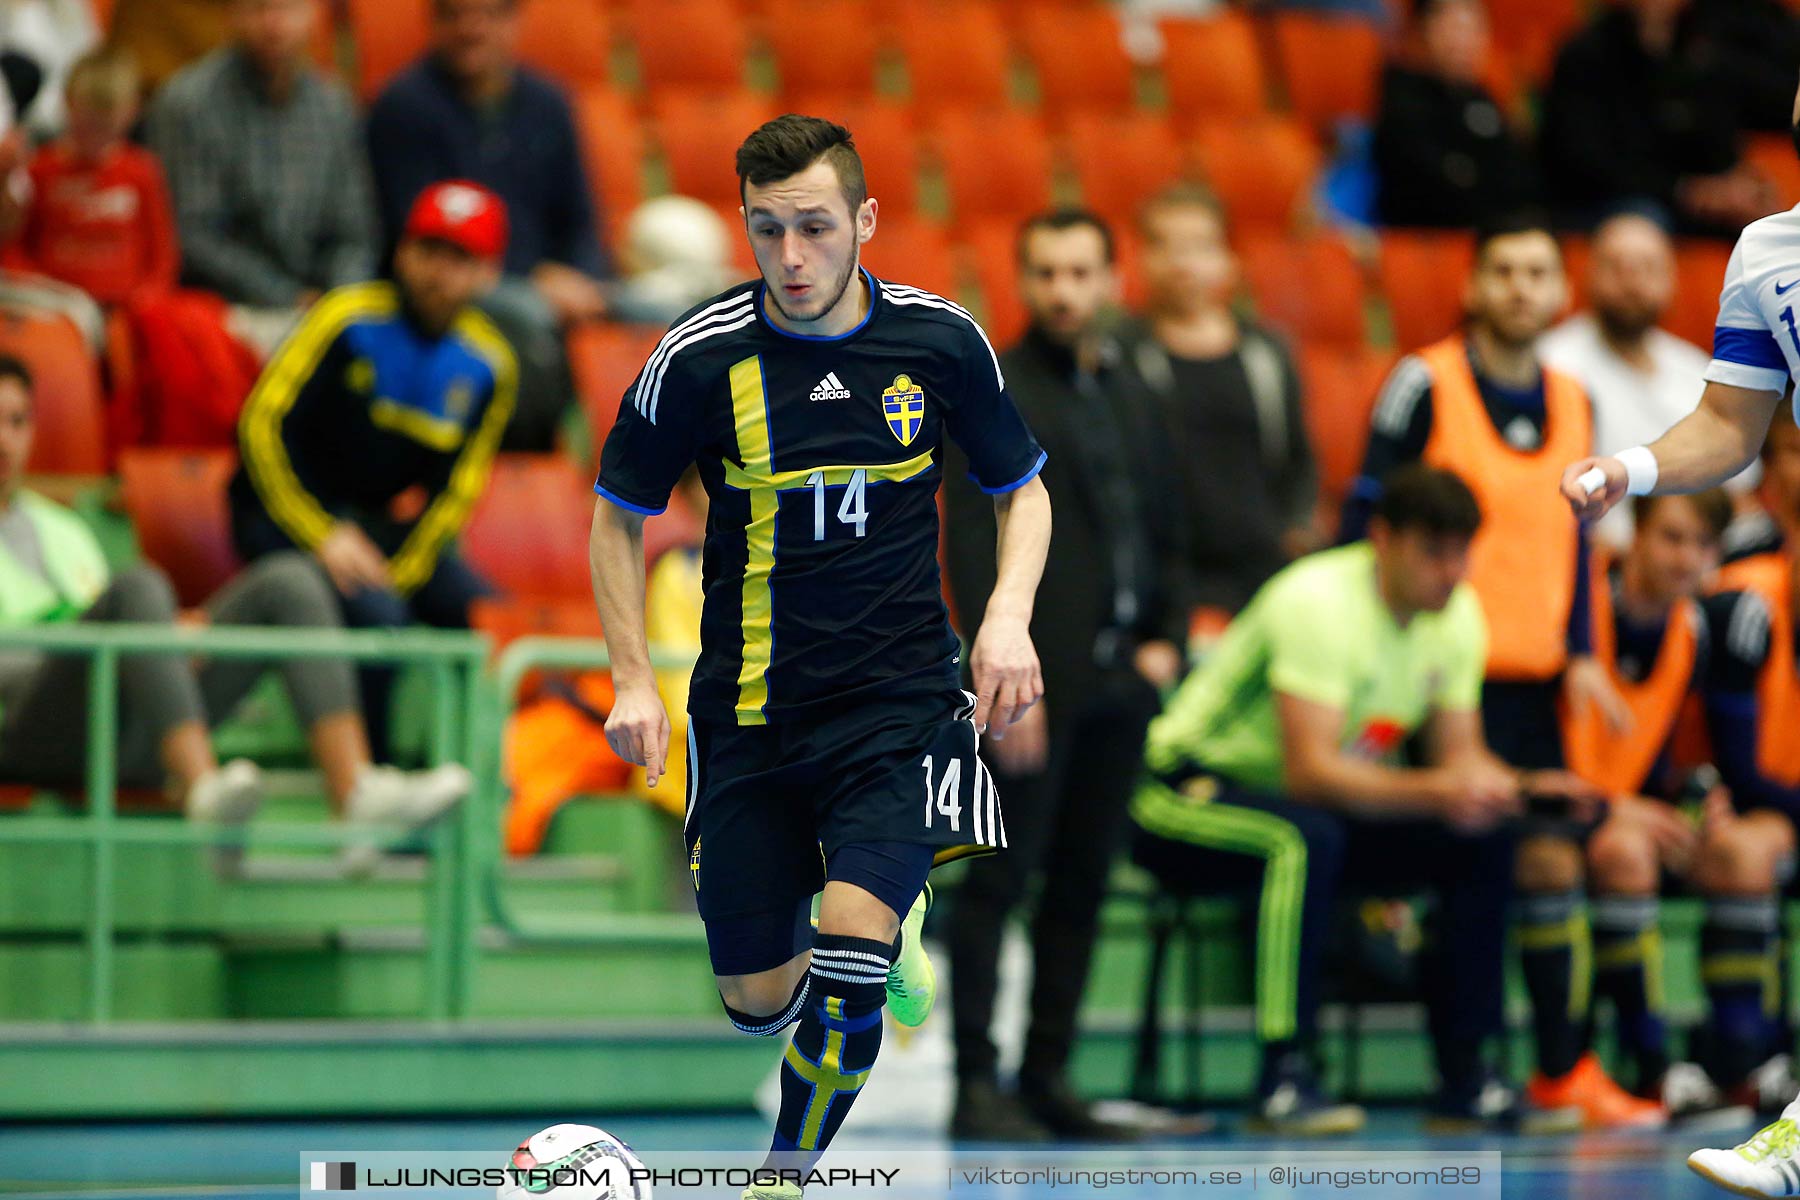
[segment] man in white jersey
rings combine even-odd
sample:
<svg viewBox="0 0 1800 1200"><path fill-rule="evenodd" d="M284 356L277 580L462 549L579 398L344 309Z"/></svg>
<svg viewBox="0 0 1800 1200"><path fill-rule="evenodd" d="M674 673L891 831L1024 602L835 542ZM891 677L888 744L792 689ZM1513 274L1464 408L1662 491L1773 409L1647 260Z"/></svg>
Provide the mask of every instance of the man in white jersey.
<svg viewBox="0 0 1800 1200"><path fill-rule="evenodd" d="M1562 476L1561 491L1584 521L1597 521L1627 495L1695 492L1721 484L1755 460L1791 379L1800 378L1800 329L1796 325L1800 296L1800 211L1799 207L1752 222L1741 234L1726 271L1715 332L1713 358L1705 373L1706 385L1699 407L1649 446L1635 446L1614 456L1584 458L1570 465ZM1751 1197L1786 1197L1800 1194L1800 1099L1794 1100L1774 1122L1734 1149L1699 1149L1687 1159L1692 1170L1725 1189ZM1800 152L1800 97L1797 93L1794 115L1795 148Z"/></svg>

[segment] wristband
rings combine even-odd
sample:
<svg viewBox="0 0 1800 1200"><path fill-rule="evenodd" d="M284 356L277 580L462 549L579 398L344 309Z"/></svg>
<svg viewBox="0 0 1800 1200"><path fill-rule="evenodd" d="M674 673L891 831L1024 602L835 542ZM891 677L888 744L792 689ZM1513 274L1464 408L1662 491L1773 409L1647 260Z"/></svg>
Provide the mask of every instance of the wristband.
<svg viewBox="0 0 1800 1200"><path fill-rule="evenodd" d="M1627 494L1635 496L1648 495L1655 489L1660 474L1656 458L1646 446L1636 446L1621 452L1614 457L1625 467L1627 478Z"/></svg>

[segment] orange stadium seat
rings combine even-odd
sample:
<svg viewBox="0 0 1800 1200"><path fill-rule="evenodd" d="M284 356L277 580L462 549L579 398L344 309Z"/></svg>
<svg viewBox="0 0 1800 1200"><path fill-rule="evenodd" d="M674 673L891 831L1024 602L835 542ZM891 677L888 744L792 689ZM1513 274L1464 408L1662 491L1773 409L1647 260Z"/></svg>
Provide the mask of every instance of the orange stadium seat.
<svg viewBox="0 0 1800 1200"><path fill-rule="evenodd" d="M632 9L632 39L639 61L641 86L652 93L671 87L729 92L743 88L750 40L746 23L737 6L723 0L637 0Z"/></svg>
<svg viewBox="0 0 1800 1200"><path fill-rule="evenodd" d="M1465 284L1473 262L1473 235L1463 231L1388 229L1381 232L1378 272L1381 289L1389 308L1396 345L1410 352L1450 334L1462 320Z"/></svg>
<svg viewBox="0 0 1800 1200"><path fill-rule="evenodd" d="M982 324L996 348L1005 348L1017 340L1027 325L1027 314L1019 294L1016 248L1017 228L1015 222L988 220L969 227L964 241L982 302Z"/></svg>
<svg viewBox="0 0 1800 1200"><path fill-rule="evenodd" d="M1368 437L1373 407L1382 383L1396 360L1395 354L1365 346L1336 346L1304 345L1300 348L1298 365L1302 386L1305 418L1318 463L1322 498L1334 507L1342 503L1361 465Z"/></svg>
<svg viewBox="0 0 1800 1200"><path fill-rule="evenodd" d="M976 0L927 0L913 8L896 29L898 43L906 69L912 106L922 114L936 114L952 107L992 107L1007 104L1010 98L1010 52L1004 25L995 9Z"/></svg>
<svg viewBox="0 0 1800 1200"><path fill-rule="evenodd" d="M874 238L862 248L862 260L878 277L922 289L958 301L960 288L955 258L949 239L939 227L916 220L879 220Z"/></svg>
<svg viewBox="0 0 1800 1200"><path fill-rule="evenodd" d="M1164 45L1163 70L1172 118L1185 129L1207 120L1253 117L1267 109L1268 81L1252 20L1240 12L1228 10L1207 18L1168 18L1159 23Z"/></svg>
<svg viewBox="0 0 1800 1200"><path fill-rule="evenodd" d="M624 393L631 385L664 331L658 328L591 322L577 326L569 335L567 348L576 390L592 431L596 456L615 419Z"/></svg>
<svg viewBox="0 0 1800 1200"><path fill-rule="evenodd" d="M1086 206L1118 225L1130 224L1145 198L1183 177L1183 156L1177 140L1165 121L1150 114L1110 115L1083 113L1070 117L1067 143Z"/></svg>
<svg viewBox="0 0 1800 1200"><path fill-rule="evenodd" d="M936 126L936 142L957 222L988 217L1021 219L1048 206L1052 196L1053 152L1042 122L1031 113L1015 109L976 110L962 109L945 112Z"/></svg>
<svg viewBox="0 0 1800 1200"><path fill-rule="evenodd" d="M472 514L462 538L463 552L472 566L509 597L535 599L585 599L590 590L585 531L590 523L592 486L584 471L555 455L504 454L497 457L491 478Z"/></svg>
<svg viewBox="0 0 1800 1200"><path fill-rule="evenodd" d="M1345 241L1333 236L1319 235L1304 239L1283 239L1266 235L1245 240L1241 257L1245 279L1263 318L1302 344L1326 344L1343 347L1362 345L1366 339L1365 291L1362 273Z"/></svg>
<svg viewBox="0 0 1800 1200"><path fill-rule="evenodd" d="M1120 23L1110 8L1097 6L1077 9L1031 9L1020 24L1021 43L1034 68L1042 104L1060 120L1076 110L1126 112L1136 105L1135 68L1122 45Z"/></svg>
<svg viewBox="0 0 1800 1200"><path fill-rule="evenodd" d="M616 243L623 224L643 198L643 177L646 154L646 139L641 120L628 97L602 85L580 89L571 96L584 165L590 188L601 206L608 241Z"/></svg>
<svg viewBox="0 0 1800 1200"><path fill-rule="evenodd" d="M98 365L81 333L64 317L13 309L0 310L0 352L24 361L34 377L36 433L27 469L37 474L102 474L106 469L103 404Z"/></svg>
<svg viewBox="0 0 1800 1200"><path fill-rule="evenodd" d="M429 0L347 0L348 21L356 51L358 93L365 102L372 100L390 78L426 52L430 35Z"/></svg>
<svg viewBox="0 0 1800 1200"><path fill-rule="evenodd" d="M1731 247L1728 243L1704 239L1681 239L1677 245L1677 284L1672 304L1663 322L1665 329L1711 352L1720 296Z"/></svg>
<svg viewBox="0 0 1800 1200"><path fill-rule="evenodd" d="M1557 50L1584 19L1585 10L1591 7L1583 0L1507 0L1486 6L1494 43L1526 81L1535 84L1547 81Z"/></svg>
<svg viewBox="0 0 1800 1200"><path fill-rule="evenodd" d="M919 136L912 110L898 101L870 97L861 99L828 94L789 97L792 111L825 117L845 125L852 133L863 163L869 194L877 198L881 216L910 217L917 214L920 171Z"/></svg>
<svg viewBox="0 0 1800 1200"><path fill-rule="evenodd" d="M1271 115L1250 120L1212 122L1197 131L1192 146L1209 186L1224 205L1235 232L1281 230L1288 228L1322 167L1321 152L1303 125L1289 118Z"/></svg>
<svg viewBox="0 0 1800 1200"><path fill-rule="evenodd" d="M1327 16L1299 11L1281 11L1270 19L1275 53L1293 110L1317 129L1325 130L1344 117L1368 120L1373 116L1383 55L1380 37L1371 23L1359 18Z"/></svg>
<svg viewBox="0 0 1800 1200"><path fill-rule="evenodd" d="M521 60L573 90L607 83L609 75L609 59L612 47L612 30L608 15L597 0L531 0L520 7L519 53Z"/></svg>
<svg viewBox="0 0 1800 1200"><path fill-rule="evenodd" d="M738 183L733 164L737 147L751 130L778 114L774 105L764 96L742 90L722 95L673 90L652 97L652 114L672 190L731 210L739 206Z"/></svg>
<svg viewBox="0 0 1800 1200"><path fill-rule="evenodd" d="M231 450L190 450L159 448L129 448L122 451L118 462L124 504L133 524L141 553L167 574L183 607L196 607L220 588L241 566L231 536L226 488L237 467L237 455Z"/></svg>
<svg viewBox="0 0 1800 1200"><path fill-rule="evenodd" d="M822 95L856 98L871 97L875 91L877 64L882 48L882 32L870 0L771 0L761 29L777 68L784 100L803 95L815 98ZM830 30L828 48L822 48L819 30ZM795 111L810 112L808 108L795 104Z"/></svg>

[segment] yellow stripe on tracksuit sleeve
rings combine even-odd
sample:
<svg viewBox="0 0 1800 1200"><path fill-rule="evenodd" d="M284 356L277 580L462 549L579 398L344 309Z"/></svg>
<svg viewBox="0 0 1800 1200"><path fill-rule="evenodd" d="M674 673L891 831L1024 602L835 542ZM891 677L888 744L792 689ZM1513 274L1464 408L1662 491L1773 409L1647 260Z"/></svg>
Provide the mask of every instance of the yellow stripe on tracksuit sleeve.
<svg viewBox="0 0 1800 1200"><path fill-rule="evenodd" d="M405 596L417 590L432 576L444 545L461 530L490 473L492 463L515 406L517 386L517 364L510 346L484 315L471 312L460 317L455 328L484 356L494 375L494 392L477 432L466 443L454 465L446 488L434 499L393 558L390 570L396 592Z"/></svg>
<svg viewBox="0 0 1800 1200"><path fill-rule="evenodd" d="M250 479L269 514L297 546L314 550L329 533L335 520L302 485L295 472L281 436L284 420L330 347L349 324L360 318L391 315L398 305L390 284L361 284L334 290L314 306L268 364L246 402L239 423L240 448Z"/></svg>
<svg viewBox="0 0 1800 1200"><path fill-rule="evenodd" d="M1264 1042L1292 1039L1297 1029L1298 977L1307 863L1306 841L1293 824L1261 810L1215 802L1195 802L1159 783L1145 782L1133 798L1131 812L1138 824L1155 835L1211 849L1260 857L1265 863L1258 918L1256 1003L1258 1035Z"/></svg>
<svg viewBox="0 0 1800 1200"><path fill-rule="evenodd" d="M736 715L739 726L766 724L764 709L768 700L767 672L773 655L771 578L775 556L775 525L779 502L779 489L766 482L771 473L772 455L763 372L759 356L734 363L728 374L739 457L746 477L756 481L748 490L750 513L746 532L746 559L742 587L742 654Z"/></svg>

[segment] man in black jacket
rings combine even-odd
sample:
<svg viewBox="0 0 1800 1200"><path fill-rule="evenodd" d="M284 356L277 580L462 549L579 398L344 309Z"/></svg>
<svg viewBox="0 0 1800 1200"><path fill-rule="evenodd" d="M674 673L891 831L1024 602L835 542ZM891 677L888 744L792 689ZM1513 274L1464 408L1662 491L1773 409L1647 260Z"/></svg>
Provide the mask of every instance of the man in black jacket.
<svg viewBox="0 0 1800 1200"><path fill-rule="evenodd" d="M1031 328L1001 359L1010 391L1049 456L1043 477L1059 515L1031 633L1040 651L1047 698L986 751L1007 804L1009 853L971 864L950 933L959 1087L953 1134L983 1140L1104 1139L1128 1136L1132 1130L1098 1121L1071 1093L1063 1077L1109 869L1120 838L1145 728L1181 667L1188 590L1182 582L1183 495L1170 440L1151 395L1100 323L1117 290L1111 233L1098 217L1067 210L1033 218L1023 226L1018 244L1023 294ZM1034 868L1044 879L1032 924L1034 967L1030 1026L1016 1099L999 1089L990 1026L1003 921L1022 898ZM994 582L993 510L957 462L945 465L950 590L965 629L976 625Z"/></svg>

